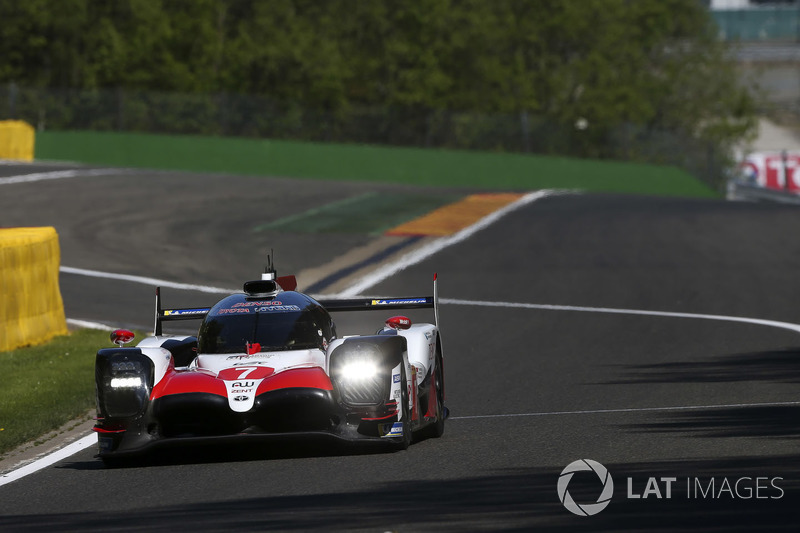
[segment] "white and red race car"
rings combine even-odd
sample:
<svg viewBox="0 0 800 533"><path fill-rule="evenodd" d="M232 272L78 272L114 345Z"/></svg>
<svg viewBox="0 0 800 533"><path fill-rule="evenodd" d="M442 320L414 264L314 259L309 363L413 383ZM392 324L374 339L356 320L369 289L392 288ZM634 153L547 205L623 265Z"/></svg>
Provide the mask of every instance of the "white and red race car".
<svg viewBox="0 0 800 533"><path fill-rule="evenodd" d="M438 301L435 275L433 296L394 298L316 300L296 290L295 276L278 277L270 266L259 280L244 283L244 291L224 298L211 308L163 309L157 288L155 332L134 347L123 347L134 338L128 330L115 330L110 337L118 347L98 350L96 361L97 425L100 458L108 463L164 445L251 440L319 439L340 441L382 443L393 449L404 449L417 437L441 437L446 419L443 355L438 323ZM366 310L386 311L412 308L434 309L434 323L413 323L405 316L391 316L376 334L338 337L330 312ZM161 330L163 321L202 319L197 336L164 335Z"/></svg>

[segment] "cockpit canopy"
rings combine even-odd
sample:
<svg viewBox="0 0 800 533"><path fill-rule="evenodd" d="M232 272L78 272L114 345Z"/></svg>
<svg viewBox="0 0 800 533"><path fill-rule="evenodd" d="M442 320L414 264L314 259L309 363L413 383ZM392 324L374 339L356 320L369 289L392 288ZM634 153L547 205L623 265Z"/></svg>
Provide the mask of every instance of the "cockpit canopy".
<svg viewBox="0 0 800 533"><path fill-rule="evenodd" d="M260 298L239 294L227 297L211 308L200 327L198 335L198 352L206 354L225 353L246 353L248 345L261 344L261 351L273 351L297 349L325 349L330 341L336 336L335 327L329 313L315 301L304 294L289 291L278 293L275 297Z"/></svg>

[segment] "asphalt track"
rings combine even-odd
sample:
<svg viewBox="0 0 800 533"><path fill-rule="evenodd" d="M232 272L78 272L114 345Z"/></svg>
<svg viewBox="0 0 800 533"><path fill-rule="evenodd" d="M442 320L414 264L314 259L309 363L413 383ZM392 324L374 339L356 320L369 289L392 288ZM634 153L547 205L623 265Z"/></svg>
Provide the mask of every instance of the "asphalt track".
<svg viewBox="0 0 800 533"><path fill-rule="evenodd" d="M645 530L796 531L800 512L800 428L800 336L786 329L703 318L682 318L596 312L599 307L746 317L800 323L797 285L800 257L799 210L787 206L625 196L564 194L540 199L514 211L488 227L377 284L369 293L391 295L426 293L432 272L439 272L444 340L448 405L452 413L443 438L415 443L408 451L389 454L356 454L320 448L206 450L163 455L140 467L107 470L88 449L39 472L0 487L0 530L276 530L299 529L388 531L451 530ZM61 236L63 265L233 288L262 266L263 246L273 246L289 270L327 264L335 255L369 241L365 235L260 235L247 228L318 204L362 193L365 185L137 172L0 185L0 225L55 225ZM69 318L148 325L152 311L150 291L134 283L62 274L61 285ZM593 517L574 516L560 502L556 487L563 468L580 458L602 462L615 482L609 507ZM580 503L594 503L602 488L595 474L579 471L568 485L571 496ZM376 328L385 317L348 315L340 321L339 334ZM209 301L210 294L171 290L169 299L187 306ZM582 307L571 311L509 307L503 302ZM7 176L40 169L0 167ZM492 307L464 302L500 302Z"/></svg>

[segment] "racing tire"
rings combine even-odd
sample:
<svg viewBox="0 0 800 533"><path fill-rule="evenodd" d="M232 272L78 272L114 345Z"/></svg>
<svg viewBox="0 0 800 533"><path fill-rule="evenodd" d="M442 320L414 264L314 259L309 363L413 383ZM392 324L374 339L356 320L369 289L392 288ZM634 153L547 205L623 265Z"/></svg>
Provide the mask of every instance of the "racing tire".
<svg viewBox="0 0 800 533"><path fill-rule="evenodd" d="M435 398L433 399L436 403L435 411L436 421L433 423L421 429L418 433L421 438L438 438L442 436L444 432L446 413L444 405L444 375L443 362L441 353L437 352L435 363L434 374L432 377L435 390Z"/></svg>

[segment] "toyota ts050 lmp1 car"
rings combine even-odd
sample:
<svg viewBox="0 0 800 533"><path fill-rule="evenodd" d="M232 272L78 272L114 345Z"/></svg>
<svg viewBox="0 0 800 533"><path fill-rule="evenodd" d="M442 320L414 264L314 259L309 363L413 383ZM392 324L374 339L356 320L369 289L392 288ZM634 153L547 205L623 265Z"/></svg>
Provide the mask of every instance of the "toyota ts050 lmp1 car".
<svg viewBox="0 0 800 533"><path fill-rule="evenodd" d="M296 290L295 276L277 277L271 265L259 280L244 283L244 292L230 295L209 308L162 309L158 288L154 334L133 347L123 347L134 338L128 330L116 330L110 335L117 347L99 350L95 361L99 456L107 462L168 444L214 443L228 440L318 438L349 442L372 442L403 450L416 437L438 437L443 433L445 420L443 355L438 325L438 301L435 277L433 295L420 297L316 300ZM338 337L330 312L364 310L386 311L429 307L434 310L434 324L413 323L406 316L391 316L376 334ZM202 319L197 336L164 335L161 330L163 321Z"/></svg>

